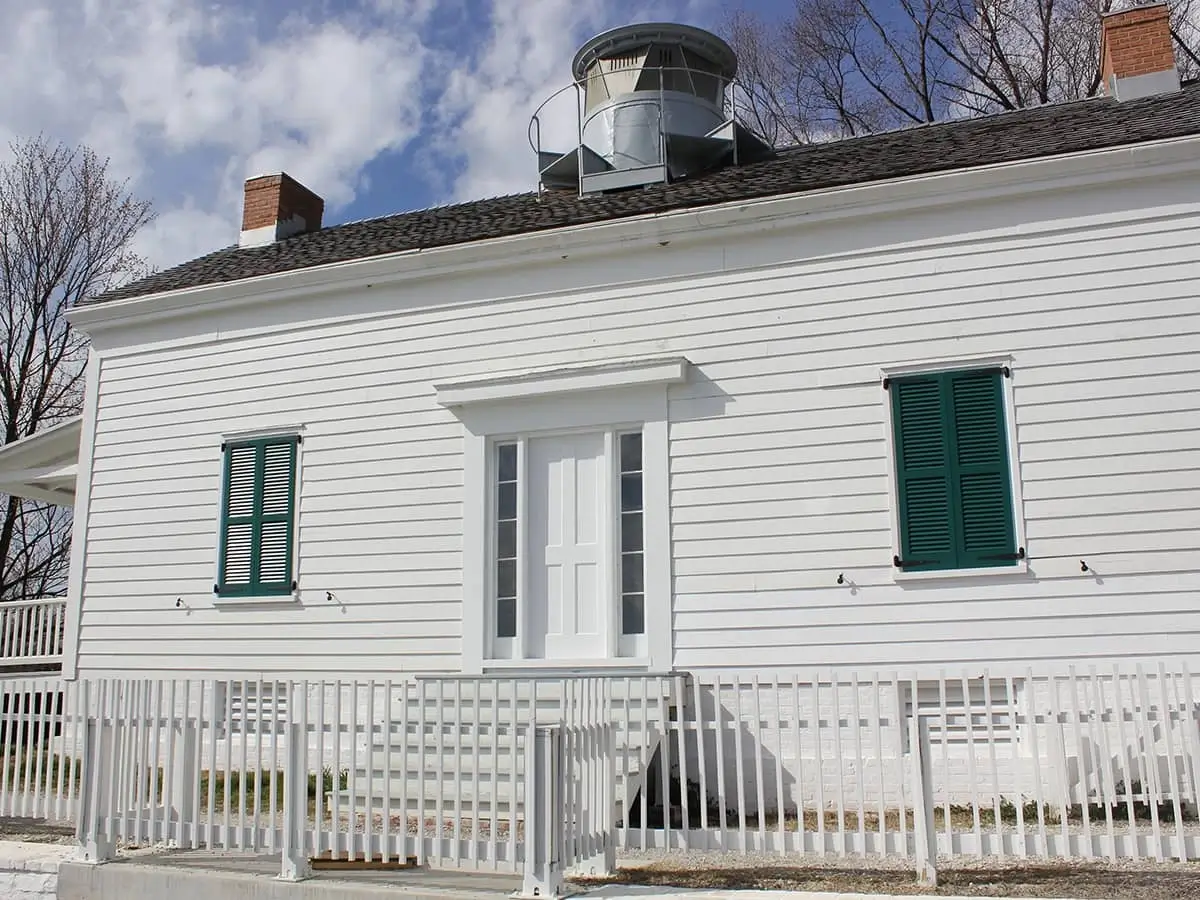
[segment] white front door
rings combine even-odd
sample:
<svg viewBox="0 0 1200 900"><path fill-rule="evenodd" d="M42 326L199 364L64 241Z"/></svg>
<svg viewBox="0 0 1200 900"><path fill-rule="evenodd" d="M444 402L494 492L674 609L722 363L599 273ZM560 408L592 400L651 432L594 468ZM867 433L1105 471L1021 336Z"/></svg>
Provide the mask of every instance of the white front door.
<svg viewBox="0 0 1200 900"><path fill-rule="evenodd" d="M562 660L600 658L607 656L608 596L606 529L605 435L599 432L534 438L528 441L529 578L527 650L529 657Z"/></svg>

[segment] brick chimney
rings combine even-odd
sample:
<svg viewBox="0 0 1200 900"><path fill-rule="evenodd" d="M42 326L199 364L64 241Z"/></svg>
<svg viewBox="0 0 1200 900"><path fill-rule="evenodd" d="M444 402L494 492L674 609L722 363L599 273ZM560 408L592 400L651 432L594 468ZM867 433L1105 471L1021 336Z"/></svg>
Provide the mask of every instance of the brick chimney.
<svg viewBox="0 0 1200 900"><path fill-rule="evenodd" d="M285 173L249 178L245 183L243 220L239 246L246 247L267 245L297 234L320 230L325 201Z"/></svg>
<svg viewBox="0 0 1200 900"><path fill-rule="evenodd" d="M1153 2L1105 14L1102 19L1101 50L1102 72L1105 91L1120 102L1180 90L1180 77L1176 65L1167 2Z"/></svg>

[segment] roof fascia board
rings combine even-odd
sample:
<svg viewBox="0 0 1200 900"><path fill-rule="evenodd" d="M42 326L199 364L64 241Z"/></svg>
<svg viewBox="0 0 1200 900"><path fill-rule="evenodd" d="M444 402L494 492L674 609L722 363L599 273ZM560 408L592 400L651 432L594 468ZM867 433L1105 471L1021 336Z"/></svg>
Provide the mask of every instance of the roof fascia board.
<svg viewBox="0 0 1200 900"><path fill-rule="evenodd" d="M413 250L72 308L67 314L72 325L88 334L211 310L402 283L407 281L449 276L635 250L660 245L742 236L761 230L798 229L860 217L890 215L951 204L1074 189L1200 171L1200 134L1188 137L877 182L642 215L440 247Z"/></svg>

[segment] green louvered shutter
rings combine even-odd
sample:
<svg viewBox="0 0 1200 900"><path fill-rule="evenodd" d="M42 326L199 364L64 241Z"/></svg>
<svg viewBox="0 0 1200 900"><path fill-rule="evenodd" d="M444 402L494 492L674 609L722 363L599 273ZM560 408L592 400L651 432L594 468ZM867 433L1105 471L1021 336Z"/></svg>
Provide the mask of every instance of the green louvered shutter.
<svg viewBox="0 0 1200 900"><path fill-rule="evenodd" d="M892 380L890 387L896 464L901 539L900 558L904 571L934 570L953 567L956 542L950 513L952 501L952 477L947 450L945 413L939 375Z"/></svg>
<svg viewBox="0 0 1200 900"><path fill-rule="evenodd" d="M224 483L221 531L220 569L216 593L222 596L268 596L290 594L293 588L295 480L298 439L293 436L260 439L226 444L225 450Z"/></svg>
<svg viewBox="0 0 1200 900"><path fill-rule="evenodd" d="M1012 499L1001 371L993 370L947 373L944 377L944 392L953 417L950 454L955 477L958 543L958 568L969 568L1014 565L1017 560L1012 508Z"/></svg>
<svg viewBox="0 0 1200 900"><path fill-rule="evenodd" d="M898 561L904 571L994 567L1014 564L1018 558L1014 531L1001 370L969 370L899 378L889 381L896 461L901 553Z"/></svg>

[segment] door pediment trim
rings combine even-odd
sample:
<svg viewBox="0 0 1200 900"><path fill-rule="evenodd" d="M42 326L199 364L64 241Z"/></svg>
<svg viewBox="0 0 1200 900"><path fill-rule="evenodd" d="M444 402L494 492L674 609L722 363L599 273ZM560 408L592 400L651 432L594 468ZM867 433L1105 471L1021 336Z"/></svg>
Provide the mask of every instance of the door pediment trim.
<svg viewBox="0 0 1200 900"><path fill-rule="evenodd" d="M529 399L587 391L685 383L687 379L689 362L684 356L640 358L511 373L481 379L434 385L437 402L445 408L491 402Z"/></svg>

